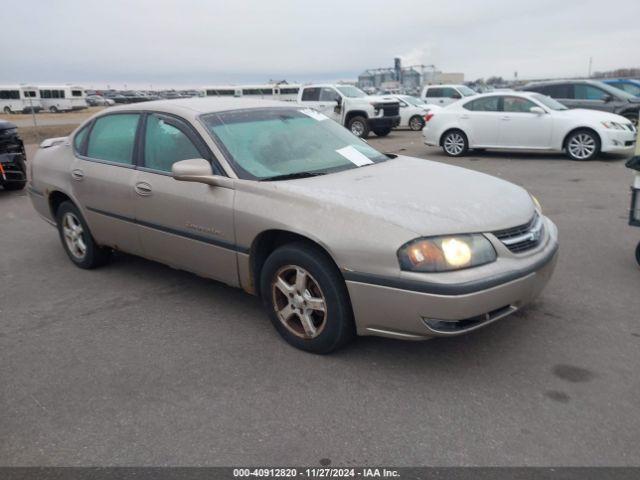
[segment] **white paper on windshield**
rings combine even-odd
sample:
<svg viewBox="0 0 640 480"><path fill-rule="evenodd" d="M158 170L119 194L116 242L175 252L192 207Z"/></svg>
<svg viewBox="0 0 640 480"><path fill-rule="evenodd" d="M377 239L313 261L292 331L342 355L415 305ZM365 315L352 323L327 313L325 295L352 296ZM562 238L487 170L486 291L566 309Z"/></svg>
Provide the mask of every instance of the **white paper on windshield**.
<svg viewBox="0 0 640 480"><path fill-rule="evenodd" d="M304 110L300 110L300 112L318 121L328 120L328 117L323 114L312 109L302 109Z"/></svg>
<svg viewBox="0 0 640 480"><path fill-rule="evenodd" d="M348 146L341 149L335 151L353 163L358 166L368 165L373 163L371 160L355 148L352 146Z"/></svg>

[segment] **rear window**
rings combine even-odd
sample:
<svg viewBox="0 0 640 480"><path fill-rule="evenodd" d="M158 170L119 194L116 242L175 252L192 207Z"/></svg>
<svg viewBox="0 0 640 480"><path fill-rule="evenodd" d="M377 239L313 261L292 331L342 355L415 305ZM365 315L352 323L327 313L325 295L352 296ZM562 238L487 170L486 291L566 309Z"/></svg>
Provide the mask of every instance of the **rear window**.
<svg viewBox="0 0 640 480"><path fill-rule="evenodd" d="M83 148L84 146L84 141L87 135L88 131L88 126L86 126L82 129L77 133L76 133L73 141L74 147L77 153L84 154Z"/></svg>
<svg viewBox="0 0 640 480"><path fill-rule="evenodd" d="M112 114L97 119L94 124L89 137L86 156L93 158L128 165L133 165L133 152L139 117L139 114Z"/></svg>

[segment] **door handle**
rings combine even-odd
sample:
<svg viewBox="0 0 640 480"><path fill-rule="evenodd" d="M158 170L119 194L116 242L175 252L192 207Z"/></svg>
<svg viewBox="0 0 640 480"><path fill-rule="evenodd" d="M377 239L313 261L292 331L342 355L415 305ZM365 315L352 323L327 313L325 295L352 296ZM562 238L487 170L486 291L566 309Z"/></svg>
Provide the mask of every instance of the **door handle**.
<svg viewBox="0 0 640 480"><path fill-rule="evenodd" d="M461 118L459 119L467 119L471 118L467 115L463 115L459 117Z"/></svg>
<svg viewBox="0 0 640 480"><path fill-rule="evenodd" d="M72 178L77 181L81 181L84 177L84 174L82 170L78 169L74 169L71 173Z"/></svg>
<svg viewBox="0 0 640 480"><path fill-rule="evenodd" d="M504 116L500 118L504 121L509 121L510 119L510 117L506 116Z"/></svg>
<svg viewBox="0 0 640 480"><path fill-rule="evenodd" d="M152 189L151 185L145 182L138 182L137 184L136 182L134 189L138 195L144 196L148 196L152 194Z"/></svg>

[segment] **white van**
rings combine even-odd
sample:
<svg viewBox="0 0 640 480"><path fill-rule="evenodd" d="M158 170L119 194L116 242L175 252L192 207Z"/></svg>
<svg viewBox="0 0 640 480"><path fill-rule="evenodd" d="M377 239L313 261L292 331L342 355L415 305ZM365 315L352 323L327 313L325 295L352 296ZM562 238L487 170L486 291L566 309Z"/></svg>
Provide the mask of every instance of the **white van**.
<svg viewBox="0 0 640 480"><path fill-rule="evenodd" d="M22 113L39 112L42 108L40 97L37 87L24 85L7 85L5 86L0 86L0 111L6 114L15 113Z"/></svg>
<svg viewBox="0 0 640 480"><path fill-rule="evenodd" d="M52 113L66 111L86 109L88 105L86 101L86 97L83 86L73 86L65 85L63 86L38 86L40 96L43 109Z"/></svg>
<svg viewBox="0 0 640 480"><path fill-rule="evenodd" d="M286 84L262 84L260 85L244 85L234 86L230 85L222 86L208 86L203 88L207 96L225 96L242 97L261 98L274 100L291 101L296 101L300 89L300 85Z"/></svg>
<svg viewBox="0 0 640 480"><path fill-rule="evenodd" d="M445 106L463 98L472 96L478 93L464 85L431 85L424 87L422 92L421 97L426 104L434 104L440 106Z"/></svg>

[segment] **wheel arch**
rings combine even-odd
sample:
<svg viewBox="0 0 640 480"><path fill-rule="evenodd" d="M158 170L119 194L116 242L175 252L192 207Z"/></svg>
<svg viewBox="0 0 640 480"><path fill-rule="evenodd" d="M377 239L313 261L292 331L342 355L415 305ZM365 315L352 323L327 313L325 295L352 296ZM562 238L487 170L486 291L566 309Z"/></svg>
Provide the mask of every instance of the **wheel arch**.
<svg viewBox="0 0 640 480"><path fill-rule="evenodd" d="M594 128L587 126L579 126L573 128L564 135L562 143L562 149L565 150L567 145L567 141L572 134L581 131L588 131L595 135L601 147L602 144L602 139L600 135Z"/></svg>
<svg viewBox="0 0 640 480"><path fill-rule="evenodd" d="M47 199L52 218L55 222L57 217L57 212L61 204L66 201L70 201L72 203L77 206L76 202L67 194L59 190L52 190L49 194Z"/></svg>
<svg viewBox="0 0 640 480"><path fill-rule="evenodd" d="M471 148L470 136L461 128L456 126L457 127L449 127L444 130L440 135L439 140L439 146L443 147L443 141L445 136L450 132L454 131L458 131L462 133L466 138L467 139L468 147Z"/></svg>
<svg viewBox="0 0 640 480"><path fill-rule="evenodd" d="M349 111L345 116L345 126L348 126L349 121L354 117L359 116L361 116L367 119L369 118L367 112L363 110L352 110L354 111Z"/></svg>
<svg viewBox="0 0 640 480"><path fill-rule="evenodd" d="M249 253L250 259L250 279L252 283L248 290L260 297L260 276L265 262L271 253L281 246L292 243L304 243L319 251L327 257L337 269L342 277L342 273L330 250L320 242L302 234L287 230L277 229L270 229L262 232L256 236L251 245Z"/></svg>

